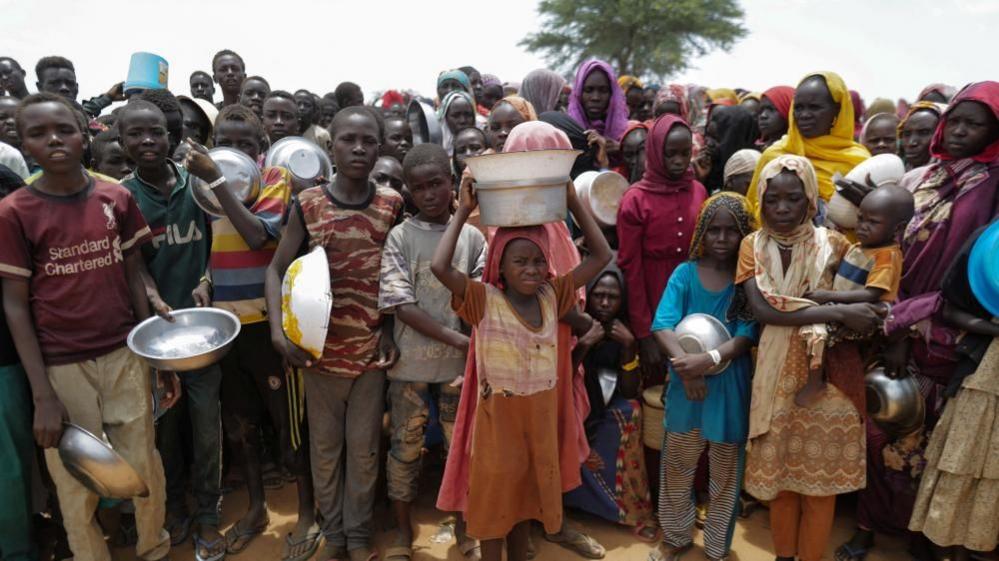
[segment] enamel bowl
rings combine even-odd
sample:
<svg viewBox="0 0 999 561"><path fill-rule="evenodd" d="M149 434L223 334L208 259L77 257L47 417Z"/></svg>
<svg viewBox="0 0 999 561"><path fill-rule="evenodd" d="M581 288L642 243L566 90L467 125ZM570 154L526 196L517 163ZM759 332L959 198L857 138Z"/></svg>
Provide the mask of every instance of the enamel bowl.
<svg viewBox="0 0 999 561"><path fill-rule="evenodd" d="M629 187L628 180L621 175L613 171L591 171L582 172L574 181L577 194L583 204L589 208L597 223L603 228L608 228L616 225L617 215L620 204L625 192Z"/></svg>
<svg viewBox="0 0 999 561"><path fill-rule="evenodd" d="M306 351L316 359L320 359L323 355L332 304L332 296L328 262L325 249L318 246L307 254L294 260L285 273L281 286L282 302L282 328L288 340Z"/></svg>

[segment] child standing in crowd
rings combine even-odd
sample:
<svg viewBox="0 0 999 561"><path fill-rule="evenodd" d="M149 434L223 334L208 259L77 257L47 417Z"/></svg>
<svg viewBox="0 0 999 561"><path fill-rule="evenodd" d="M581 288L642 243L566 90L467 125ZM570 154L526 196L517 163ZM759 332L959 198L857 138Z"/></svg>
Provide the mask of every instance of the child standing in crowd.
<svg viewBox="0 0 999 561"><path fill-rule="evenodd" d="M863 333L879 323L879 308L869 303L820 305L802 297L806 292L829 289L838 266L849 246L845 238L836 232L811 225L818 208L819 190L816 174L808 158L790 154L777 156L761 170L758 187L762 227L742 240L736 282L743 286L748 307L763 326L752 387L745 487L757 499L769 501L771 530L778 560L818 561L822 557L832 528L836 495L864 487L864 431L861 415L847 393L833 382L815 406L803 408L794 404L794 394L806 384L810 359L826 344L825 323L836 322Z"/></svg>
<svg viewBox="0 0 999 561"><path fill-rule="evenodd" d="M687 124L673 114L664 114L654 121L646 141L645 171L642 179L626 192L621 202L617 223L619 246L618 263L625 275L630 292L628 301L630 324L639 344L640 361L647 386L663 382L665 361L659 346L651 332L653 314L673 270L686 259L698 210L707 196L704 186L695 179L690 167L693 134Z"/></svg>
<svg viewBox="0 0 999 561"><path fill-rule="evenodd" d="M118 133L119 128L115 126L109 130L100 132L91 142L92 168L95 172L120 180L130 174L135 165L134 161L124 152Z"/></svg>
<svg viewBox="0 0 999 561"><path fill-rule="evenodd" d="M391 446L387 463L388 497L393 503L399 530L396 546L384 553L389 560L412 557L412 523L410 517L411 503L416 500L425 430L432 400L438 413L446 444L450 444L461 388L453 383L463 374L469 339L461 321L451 308L451 293L430 273L431 260L450 220L454 186L448 153L437 144L421 144L406 156L404 174L418 213L390 231L382 257L379 306L381 312L395 314L395 340L400 350L400 362L388 371L389 385L388 393L392 430ZM482 233L466 224L459 235L452 266L472 279L480 279L485 264L486 242ZM465 556L479 546L465 535L463 520L459 514L458 547Z"/></svg>
<svg viewBox="0 0 999 561"><path fill-rule="evenodd" d="M837 270L831 290L817 290L807 293L803 296L819 304L836 303L892 303L896 299L902 272L902 255L899 242L906 226L914 213L914 202L911 192L894 185L886 185L872 191L864 197L859 208L856 232L858 243L853 245L845 255ZM807 382L795 396L795 404L807 408L820 398L825 386L821 370L810 371ZM836 370L844 363L833 358L841 352L834 346L829 351L826 367L831 372ZM860 387L849 393L859 395ZM852 361L861 367L861 361ZM854 371L854 378L860 379Z"/></svg>
<svg viewBox="0 0 999 561"><path fill-rule="evenodd" d="M589 211L579 202L571 182L567 185L568 207L580 224L592 253L568 274L554 279L550 273L551 245L545 227L499 228L492 239L482 282L472 280L452 266L454 251L465 223L477 204L471 190L470 176L462 183L459 207L435 253L431 267L434 274L452 293L457 315L474 327L475 362L474 375L463 382L473 388L465 394L476 400L474 417L463 417L472 433L466 513L469 535L481 539L483 560L499 561L505 540L510 561L523 561L527 556L529 520L540 520L549 534L556 534L562 527L562 504L557 421L557 321L575 308L577 297L575 290L595 277L611 259L611 251Z"/></svg>
<svg viewBox="0 0 999 561"><path fill-rule="evenodd" d="M280 355L271 347L267 318L275 312L267 306L264 296L264 267L273 259L281 234L281 224L291 193L291 174L282 167L263 169L259 196L246 207L222 182L213 187L225 216L213 219L210 276L202 279L194 295L197 305L211 305L230 311L239 317L243 327L233 347L222 361L221 405L226 437L236 454L246 482L250 500L247 513L226 533L227 551L232 554L243 551L252 539L266 530L269 522L264 492L261 462L260 426L266 413L278 436L279 456L283 464L296 478L298 489L298 524L286 541L284 559L297 559L316 549L320 537L316 523L307 447L304 442L294 442L289 403L296 399L294 387L289 384ZM238 149L254 161L258 161L266 138L261 122L249 108L236 104L222 109L215 123L215 145ZM204 152L203 147L195 146L195 151Z"/></svg>
<svg viewBox="0 0 999 561"><path fill-rule="evenodd" d="M131 194L122 187L94 179L83 171L84 134L69 102L55 94L37 94L24 99L17 113L17 127L25 147L44 171L32 185L18 190L0 201L0 271L7 322L31 387L35 410L34 433L55 484L70 546L77 560L110 560L110 554L94 514L99 498L66 470L56 449L65 420L98 435L106 432L111 443L147 484L149 496L134 499L138 532L137 555L151 561L165 558L170 548L169 535L163 530L165 495L163 468L155 446L148 369L125 345L126 336L134 325L149 314L149 304L140 274L141 258L138 249L152 236ZM170 383L169 397L162 405L169 408L179 395L175 376L160 372L161 382Z"/></svg>
<svg viewBox="0 0 999 561"><path fill-rule="evenodd" d="M351 561L367 561L373 558L371 525L378 468L378 442L384 408L385 371L395 365L399 352L393 340L392 316L380 316L378 309L380 259L389 230L401 219L403 198L390 188L376 187L369 180L383 134L380 123L366 107L349 108L337 112L331 127L337 174L332 182L301 191L289 218L286 232L266 272L272 343L292 365L304 368L307 412L311 438L312 472L326 541L321 559L340 559L349 554ZM281 279L302 245L324 248L329 264L333 302L323 356L317 361L288 340L282 330Z"/></svg>
<svg viewBox="0 0 999 561"><path fill-rule="evenodd" d="M117 127L121 130L125 151L138 164L135 172L124 179L122 184L133 194L152 231L152 242L142 247L142 255L151 278L161 297L152 299L153 306L162 312L195 306L193 292L207 271L211 240L207 218L191 197L191 176L187 170L168 159L169 145L165 118L160 110L149 102L134 100L119 111ZM189 415L192 434L192 463L185 462L182 420L179 411L170 409L158 421L157 435L167 481L167 526L173 546L185 540L192 522L196 526L194 542L200 559L204 561L218 559L225 554L225 544L219 532L221 497L221 443L219 394L221 371L217 364L203 369L179 374ZM189 464L191 469L191 482L197 505L193 518L188 514L185 491ZM218 171L211 165L192 169L209 183L218 176ZM204 157L192 161L205 164Z"/></svg>
<svg viewBox="0 0 999 561"><path fill-rule="evenodd" d="M32 512L31 493L34 447L32 436L32 395L26 374L21 364L3 309L3 287L0 283L0 454L5 460L0 467L0 513L0 528L5 529L0 534L0 552L9 559L31 561L37 560L37 548L31 528ZM0 201L24 185L20 176L0 163Z"/></svg>
<svg viewBox="0 0 999 561"><path fill-rule="evenodd" d="M751 358L748 352L757 338L756 322L747 317L730 317L729 311L736 289L733 283L741 240L753 230L753 222L748 203L742 195L724 192L711 196L703 205L691 244L690 259L674 270L658 308L652 328L658 343L671 358L671 371L666 393L665 437L663 446L659 503L659 517L665 533L663 547L653 558L675 560L693 545L691 532L695 518L693 482L699 459L707 443L709 452L710 505L704 529L705 553L710 560L721 560L729 555L742 480L750 393ZM733 338L707 353L688 353L682 348L674 330L683 318L694 313L708 314L724 324ZM723 362L730 364L727 368L712 375L705 374Z"/></svg>
<svg viewBox="0 0 999 561"><path fill-rule="evenodd" d="M241 56L231 50L223 49L215 54L212 60L213 81L220 86L223 98L217 105L221 109L227 106L239 103L240 91L243 82L246 77L245 64ZM197 96L192 89L192 95Z"/></svg>

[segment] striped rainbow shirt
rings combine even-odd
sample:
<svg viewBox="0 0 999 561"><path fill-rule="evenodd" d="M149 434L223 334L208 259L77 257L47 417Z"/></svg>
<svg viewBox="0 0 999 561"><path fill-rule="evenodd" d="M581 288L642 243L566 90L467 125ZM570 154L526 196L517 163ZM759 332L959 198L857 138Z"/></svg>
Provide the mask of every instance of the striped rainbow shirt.
<svg viewBox="0 0 999 561"><path fill-rule="evenodd" d="M260 219L269 236L268 242L259 250L251 250L228 218L212 217L212 241L210 267L214 289L212 305L234 313L244 325L267 320L264 292L265 272L277 248L280 237L283 217L291 196L291 176L285 168L271 167L263 170L261 182L263 186L257 200L248 210Z"/></svg>

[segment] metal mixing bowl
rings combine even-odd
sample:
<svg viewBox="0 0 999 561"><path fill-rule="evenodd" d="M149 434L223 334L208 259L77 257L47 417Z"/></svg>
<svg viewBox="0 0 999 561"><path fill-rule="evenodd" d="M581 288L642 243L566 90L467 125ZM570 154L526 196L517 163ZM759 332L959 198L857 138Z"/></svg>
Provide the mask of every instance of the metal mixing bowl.
<svg viewBox="0 0 999 561"><path fill-rule="evenodd" d="M60 458L66 470L90 490L101 497L120 499L129 499L135 497L146 497L150 494L147 485L133 467L124 460L108 443L86 430L71 423L65 423L63 432L58 448Z"/></svg>
<svg viewBox="0 0 999 561"><path fill-rule="evenodd" d="M128 347L155 368L167 371L187 371L201 369L217 362L228 352L240 331L240 321L233 313L216 308L189 308L172 311L173 323L154 315L132 329L127 339Z"/></svg>
<svg viewBox="0 0 999 561"><path fill-rule="evenodd" d="M296 192L315 186L316 180L321 177L331 180L333 173L333 167L328 155L316 144L302 137L295 136L283 138L274 143L268 151L265 161L265 167L277 166L287 169L292 176L292 182Z"/></svg>
<svg viewBox="0 0 999 561"><path fill-rule="evenodd" d="M701 313L694 313L685 317L679 322L674 330L679 340L680 346L688 353L703 353L716 349L722 344L732 338L725 325L713 316ZM729 361L722 361L721 363L707 371L705 375L714 375L723 371L729 366Z"/></svg>
<svg viewBox="0 0 999 561"><path fill-rule="evenodd" d="M900 436L911 433L922 425L925 419L925 401L920 392L916 380L911 376L895 379L888 377L882 367L877 367L870 370L865 377L866 393L866 407L868 415L877 425L890 434Z"/></svg>
<svg viewBox="0 0 999 561"><path fill-rule="evenodd" d="M248 205L256 201L261 189L261 171L255 162L239 150L226 147L218 147L210 150L209 155L219 168L226 180L226 187L231 190L237 199ZM203 180L192 176L191 181L191 194L196 204L206 212L215 216L225 216L222 208L216 196Z"/></svg>

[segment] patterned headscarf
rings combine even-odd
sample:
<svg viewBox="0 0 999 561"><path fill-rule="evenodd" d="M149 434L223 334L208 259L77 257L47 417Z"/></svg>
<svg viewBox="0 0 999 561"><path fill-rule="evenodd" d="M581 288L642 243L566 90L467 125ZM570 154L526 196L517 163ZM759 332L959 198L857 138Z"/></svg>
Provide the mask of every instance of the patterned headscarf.
<svg viewBox="0 0 999 561"><path fill-rule="evenodd" d="M754 149L749 148L736 151L725 163L723 171L723 182L727 181L730 176L746 173L753 173L761 156L760 152Z"/></svg>
<svg viewBox="0 0 999 561"><path fill-rule="evenodd" d="M904 116L900 121L897 130L900 137L903 129L910 116L919 111L929 111L934 113L937 117L939 119L947 109L949 105L930 101L917 101L910 106Z"/></svg>
<svg viewBox="0 0 999 561"><path fill-rule="evenodd" d="M697 220L690 247L689 258L693 260L700 258L703 254L703 236L715 215L721 210L726 210L731 213L735 220L741 239L755 230L755 221L752 215L747 198L737 193L724 191L711 196L702 205Z"/></svg>
<svg viewBox="0 0 999 561"><path fill-rule="evenodd" d="M618 78L618 83L622 90L626 93L633 87L644 88L643 82L638 78L634 76L630 75L623 75Z"/></svg>
<svg viewBox="0 0 999 561"><path fill-rule="evenodd" d="M957 92L956 87L941 83L934 83L927 86L921 91L917 97L917 101L923 100L923 98L931 93L937 93L950 102Z"/></svg>
<svg viewBox="0 0 999 561"><path fill-rule="evenodd" d="M476 104L473 96L467 92L462 90L453 90L445 96L437 113L437 117L440 123L442 134L442 145L449 154L453 156L453 142L454 136L458 131L452 131L448 125L446 119L447 113L453 103L458 99L465 99L470 105L474 113Z"/></svg>
<svg viewBox="0 0 999 561"><path fill-rule="evenodd" d="M657 92L654 104L654 110L663 104L670 102L675 102L679 107L679 114L680 118L686 121L688 116L687 91L683 85L675 83L671 83L663 87Z"/></svg>

